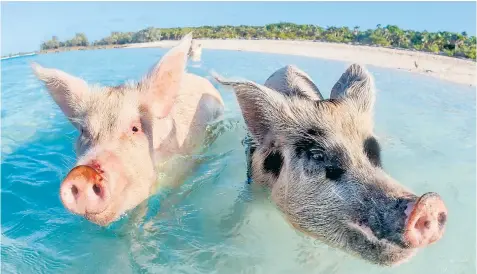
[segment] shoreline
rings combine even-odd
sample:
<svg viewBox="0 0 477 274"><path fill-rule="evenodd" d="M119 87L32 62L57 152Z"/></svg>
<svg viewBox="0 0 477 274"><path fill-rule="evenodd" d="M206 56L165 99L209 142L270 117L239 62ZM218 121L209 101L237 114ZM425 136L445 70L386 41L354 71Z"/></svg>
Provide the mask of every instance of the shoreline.
<svg viewBox="0 0 477 274"><path fill-rule="evenodd" d="M369 46L365 45L353 45L338 43L318 42L294 40L235 40L205 39L197 39L196 41L201 44L203 49L243 51L294 55L339 61L350 63L359 63L363 65L370 65L385 68L396 69L433 77L460 84L472 86L476 86L476 62L471 60L445 56L424 52L408 50ZM170 48L178 43L176 40L164 40L155 42L133 44L98 46L69 48L43 51L37 52L40 54L77 50L91 50L117 48Z"/></svg>
<svg viewBox="0 0 477 274"><path fill-rule="evenodd" d="M1 57L1 60L6 60L18 58L32 56L34 56L38 54L34 52L32 53L20 54L12 55Z"/></svg>

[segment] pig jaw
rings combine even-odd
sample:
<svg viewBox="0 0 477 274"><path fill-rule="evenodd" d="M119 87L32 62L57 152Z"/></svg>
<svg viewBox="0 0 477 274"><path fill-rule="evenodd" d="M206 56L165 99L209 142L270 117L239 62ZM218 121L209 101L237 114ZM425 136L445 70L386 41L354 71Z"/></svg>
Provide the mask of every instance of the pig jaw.
<svg viewBox="0 0 477 274"><path fill-rule="evenodd" d="M386 266L396 266L405 262L413 256L419 249L427 246L439 240L444 234L447 217L447 210L441 198L435 193L427 193L419 197L406 192L377 196L372 199L366 197L369 193L361 193L356 189L341 189L335 186L325 186L321 189L312 189L302 185L284 184L280 179L272 187L272 198L279 208L285 215L288 222L296 229L311 237L375 264ZM325 184L315 181L314 185ZM353 192L354 196L344 195Z"/></svg>

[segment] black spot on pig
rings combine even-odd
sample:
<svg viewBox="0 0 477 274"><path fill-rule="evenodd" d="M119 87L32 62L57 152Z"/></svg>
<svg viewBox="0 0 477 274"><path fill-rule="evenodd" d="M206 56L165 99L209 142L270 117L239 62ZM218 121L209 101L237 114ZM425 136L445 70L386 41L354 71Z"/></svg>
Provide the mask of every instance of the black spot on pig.
<svg viewBox="0 0 477 274"><path fill-rule="evenodd" d="M265 159L263 165L264 170L269 173L271 173L276 177L278 177L280 173L283 163L284 159L283 156L280 151L275 150L270 153Z"/></svg>
<svg viewBox="0 0 477 274"><path fill-rule="evenodd" d="M344 169L341 168L337 166L328 166L330 167L326 167L326 177L331 180L335 180L333 181L339 180L344 173L345 172Z"/></svg>
<svg viewBox="0 0 477 274"><path fill-rule="evenodd" d="M368 137L364 142L363 147L364 145L364 151L370 161L374 166L381 167L381 163L380 150L380 146L376 139L373 137Z"/></svg>

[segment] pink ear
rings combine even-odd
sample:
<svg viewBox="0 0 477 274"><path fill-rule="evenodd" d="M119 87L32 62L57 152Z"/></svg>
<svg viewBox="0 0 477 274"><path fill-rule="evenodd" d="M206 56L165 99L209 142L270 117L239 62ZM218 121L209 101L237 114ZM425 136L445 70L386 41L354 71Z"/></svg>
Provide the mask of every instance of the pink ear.
<svg viewBox="0 0 477 274"><path fill-rule="evenodd" d="M89 94L89 89L87 83L81 79L68 74L60 70L42 67L42 66L36 63L32 63L31 66L35 75L44 83L51 96L67 117L72 121L76 118L77 111Z"/></svg>
<svg viewBox="0 0 477 274"><path fill-rule="evenodd" d="M151 71L143 82L145 89L142 98L142 104L146 106L155 117L160 118L167 116L171 110L178 92L179 92L184 75L188 57L188 52L191 46L192 34L190 33L183 37L179 44L167 52L156 66Z"/></svg>

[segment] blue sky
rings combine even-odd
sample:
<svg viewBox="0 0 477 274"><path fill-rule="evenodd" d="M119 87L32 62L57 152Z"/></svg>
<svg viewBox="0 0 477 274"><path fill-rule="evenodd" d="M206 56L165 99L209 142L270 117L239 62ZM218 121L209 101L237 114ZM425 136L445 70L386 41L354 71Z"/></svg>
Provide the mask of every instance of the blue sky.
<svg viewBox="0 0 477 274"><path fill-rule="evenodd" d="M61 40L71 38L75 32L84 32L91 41L104 37L112 31L135 31L149 26L160 27L219 25L225 24L232 25L261 25L283 21L298 23L315 24L322 26L359 26L363 29L373 28L378 24L394 24L405 29L436 31L443 30L459 32L466 31L470 35L476 35L476 2L452 2L447 2L1 2L1 37L2 55L21 51L37 50L41 42L56 34Z"/></svg>

